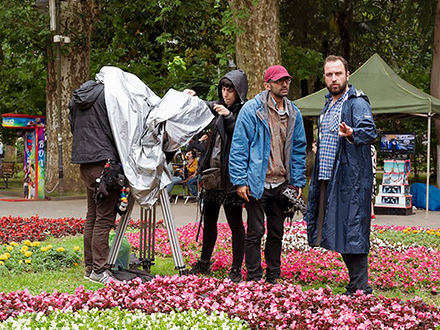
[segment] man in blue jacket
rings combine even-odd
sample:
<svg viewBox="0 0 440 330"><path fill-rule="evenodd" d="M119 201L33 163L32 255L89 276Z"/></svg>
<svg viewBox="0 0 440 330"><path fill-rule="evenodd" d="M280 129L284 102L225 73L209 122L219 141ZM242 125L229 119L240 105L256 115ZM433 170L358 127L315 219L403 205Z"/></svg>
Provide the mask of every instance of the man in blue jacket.
<svg viewBox="0 0 440 330"><path fill-rule="evenodd" d="M368 286L368 256L370 244L371 198L373 177L370 147L377 135L368 98L352 86L348 84L349 74L347 61L342 57L330 55L324 62L324 73L325 83L329 92L326 96L326 103L319 119L319 125L318 148L309 193L309 198L306 218L309 244L313 246L318 246L341 253L343 259L348 269L350 281L346 288L346 294L351 295L360 289L367 294L372 293L372 288Z"/></svg>
<svg viewBox="0 0 440 330"><path fill-rule="evenodd" d="M264 254L267 265L266 274L266 281L273 284L280 279L281 254L282 242L286 206L280 198L282 189L289 183L298 189L298 198L302 193L302 189L306 184L305 170L306 166L306 140L301 113L287 97L291 80L291 77L285 68L277 64L267 69L264 78L265 91L246 103L239 114L235 126L231 148L229 163L229 170L232 184L236 187L238 195L245 200L248 217L248 224L245 243L245 257L247 272L247 280L260 281L263 275L260 247L262 238L265 232L264 219L265 213L267 220L267 236Z"/></svg>

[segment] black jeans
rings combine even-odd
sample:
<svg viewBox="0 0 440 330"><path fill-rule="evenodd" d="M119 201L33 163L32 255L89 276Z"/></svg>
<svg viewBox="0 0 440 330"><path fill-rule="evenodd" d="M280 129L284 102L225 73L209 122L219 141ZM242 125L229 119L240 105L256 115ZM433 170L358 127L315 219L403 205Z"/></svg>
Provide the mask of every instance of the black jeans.
<svg viewBox="0 0 440 330"><path fill-rule="evenodd" d="M243 262L245 250L244 246L245 238L245 232L242 217L242 205L233 205L225 204L223 205L227 220L232 233L232 249L233 257L232 266L241 267ZM201 259L207 261L211 258L216 241L218 232L217 227L218 218L221 205L211 201L205 201L204 210L203 248L202 249Z"/></svg>
<svg viewBox="0 0 440 330"><path fill-rule="evenodd" d="M368 284L368 254L341 254L342 257L347 267L350 279L350 281L346 288L348 294L353 294L358 290L362 290L366 294L371 294L373 290Z"/></svg>
<svg viewBox="0 0 440 330"><path fill-rule="evenodd" d="M266 276L266 280L275 280L280 278L281 254L285 214L286 205L280 199L280 192L283 185L272 189L265 189L262 198L258 200L252 197L248 198L251 200L246 204L246 208L248 215L248 226L246 236L246 254L247 280L261 280L263 273L261 262L261 240L265 232L264 219L265 213L267 218L267 236L264 254L267 265Z"/></svg>
<svg viewBox="0 0 440 330"><path fill-rule="evenodd" d="M90 164L81 164L80 169L80 173L87 189L87 210L86 221L84 231L84 251L85 267L91 267L96 273L100 273L110 268L108 264L109 244L109 234L111 230L115 225L116 211L115 206L119 199L119 190L110 190L109 195L105 197L105 201L101 205L97 206L94 200L93 195L95 190L96 178L100 177L104 164L92 163Z"/></svg>

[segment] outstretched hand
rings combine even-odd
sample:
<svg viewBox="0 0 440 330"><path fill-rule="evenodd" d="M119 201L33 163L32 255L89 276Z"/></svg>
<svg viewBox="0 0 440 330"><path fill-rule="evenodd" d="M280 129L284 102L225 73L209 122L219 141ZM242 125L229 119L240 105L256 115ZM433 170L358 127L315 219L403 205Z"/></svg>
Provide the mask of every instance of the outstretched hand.
<svg viewBox="0 0 440 330"><path fill-rule="evenodd" d="M353 136L353 129L344 122L343 121L340 125L339 123L339 135L343 137L349 137Z"/></svg>

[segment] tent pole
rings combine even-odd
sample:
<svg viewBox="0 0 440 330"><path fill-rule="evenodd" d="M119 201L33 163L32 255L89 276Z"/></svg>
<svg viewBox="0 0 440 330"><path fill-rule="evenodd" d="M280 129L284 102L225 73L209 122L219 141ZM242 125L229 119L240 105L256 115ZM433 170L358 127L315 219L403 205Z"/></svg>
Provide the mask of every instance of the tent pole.
<svg viewBox="0 0 440 330"><path fill-rule="evenodd" d="M428 119L428 135L427 140L428 138L427 149L427 170L426 181L427 179L426 188L426 213L425 218L428 219L429 217L429 188L430 168L430 152L431 132L431 103L429 103L430 109L429 108Z"/></svg>

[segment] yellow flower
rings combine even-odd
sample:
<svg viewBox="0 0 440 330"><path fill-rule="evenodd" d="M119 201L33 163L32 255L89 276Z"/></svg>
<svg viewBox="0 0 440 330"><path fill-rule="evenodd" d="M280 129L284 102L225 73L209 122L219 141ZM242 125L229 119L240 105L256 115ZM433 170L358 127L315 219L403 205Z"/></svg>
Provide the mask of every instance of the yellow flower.
<svg viewBox="0 0 440 330"><path fill-rule="evenodd" d="M19 246L19 244L13 241L9 244L12 246Z"/></svg>
<svg viewBox="0 0 440 330"><path fill-rule="evenodd" d="M25 262L26 264L30 264L31 263L31 259L26 259Z"/></svg>
<svg viewBox="0 0 440 330"><path fill-rule="evenodd" d="M40 246L41 243L36 241L32 243L32 246L36 247Z"/></svg>
<svg viewBox="0 0 440 330"><path fill-rule="evenodd" d="M48 250L47 247L42 247L39 249L43 252L46 252Z"/></svg>
<svg viewBox="0 0 440 330"><path fill-rule="evenodd" d="M0 260L5 261L9 258L4 254L3 254L1 255L0 256Z"/></svg>
<svg viewBox="0 0 440 330"><path fill-rule="evenodd" d="M73 250L74 248L74 251L80 252L79 251L82 249L78 246L74 246Z"/></svg>
<svg viewBox="0 0 440 330"><path fill-rule="evenodd" d="M62 247L60 247L55 250L58 252L63 252L66 250Z"/></svg>
<svg viewBox="0 0 440 330"><path fill-rule="evenodd" d="M436 235L440 237L440 232L437 232Z"/></svg>
<svg viewBox="0 0 440 330"><path fill-rule="evenodd" d="M0 266L3 266L5 263L2 261L0 261Z"/></svg>
<svg viewBox="0 0 440 330"><path fill-rule="evenodd" d="M412 231L414 234L418 233L418 230L414 230Z"/></svg>
<svg viewBox="0 0 440 330"><path fill-rule="evenodd" d="M30 257L33 253L31 251L27 251L25 254L25 257Z"/></svg>
<svg viewBox="0 0 440 330"><path fill-rule="evenodd" d="M31 241L27 240L26 240L22 243L27 246L32 246L32 245Z"/></svg>
<svg viewBox="0 0 440 330"><path fill-rule="evenodd" d="M75 262L74 265L76 267L80 266L79 265L79 264Z"/></svg>
<svg viewBox="0 0 440 330"><path fill-rule="evenodd" d="M5 248L9 251L12 251L14 249L13 246L8 246Z"/></svg>
<svg viewBox="0 0 440 330"><path fill-rule="evenodd" d="M10 253L7 252L3 254L6 255L9 259L11 257Z"/></svg>
<svg viewBox="0 0 440 330"><path fill-rule="evenodd" d="M380 235L381 234L385 232L383 230L379 230Z"/></svg>
<svg viewBox="0 0 440 330"><path fill-rule="evenodd" d="M21 260L18 260L18 263L21 264L23 263L23 260L19 259Z"/></svg>
<svg viewBox="0 0 440 330"><path fill-rule="evenodd" d="M20 252L24 252L28 251L28 246L22 246L20 250Z"/></svg>
<svg viewBox="0 0 440 330"><path fill-rule="evenodd" d="M54 247L50 244L46 246L48 250L53 248Z"/></svg>

